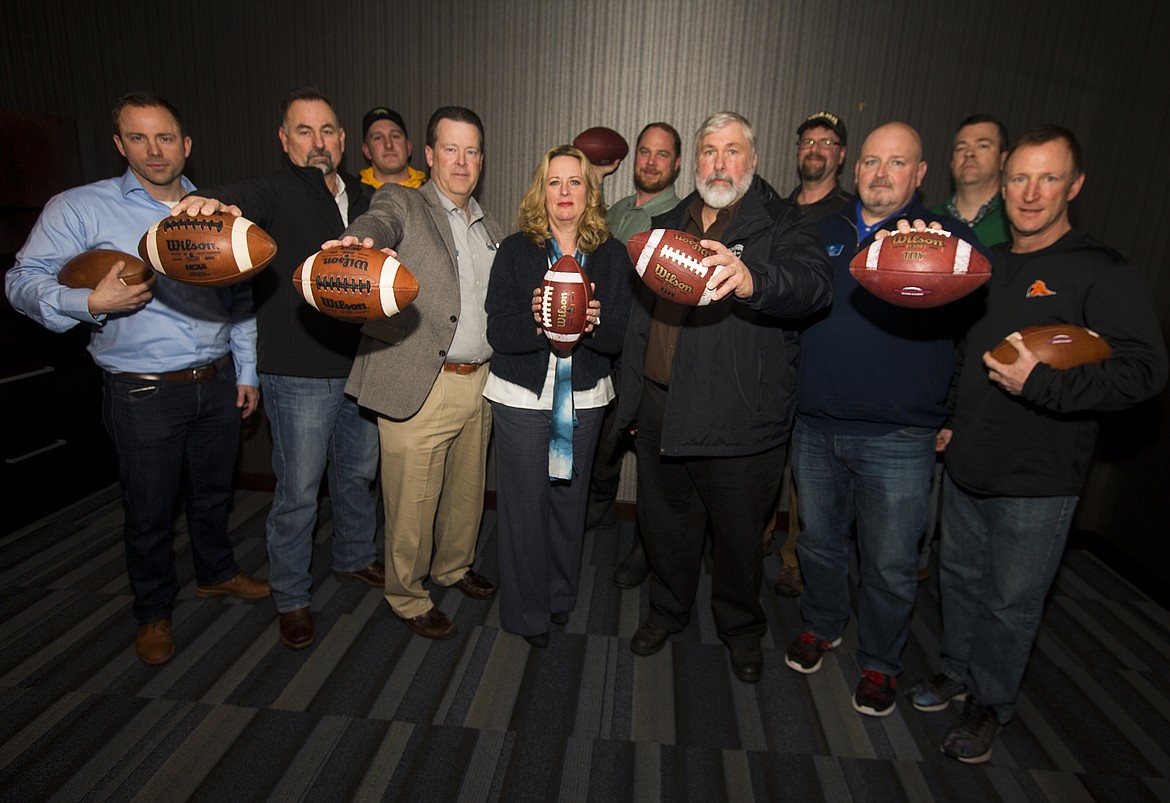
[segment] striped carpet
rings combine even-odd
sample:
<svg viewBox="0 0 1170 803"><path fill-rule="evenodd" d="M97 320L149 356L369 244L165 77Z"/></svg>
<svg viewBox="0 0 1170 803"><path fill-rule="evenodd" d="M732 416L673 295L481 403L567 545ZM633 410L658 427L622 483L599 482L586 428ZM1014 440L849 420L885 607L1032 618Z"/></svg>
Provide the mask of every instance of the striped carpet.
<svg viewBox="0 0 1170 803"><path fill-rule="evenodd" d="M415 637L393 617L377 591L357 582L338 583L329 572L327 507L315 552L313 604L319 639L312 649L294 653L280 645L272 602L197 601L182 525L177 543L183 585L175 610L176 658L153 670L134 659L133 622L120 542L121 511L115 489L109 489L0 542L0 801L62 800L741 801L1081 801L1170 800L1170 615L1085 552L1067 555L1034 654L1015 721L1002 733L990 764L972 767L943 758L936 747L953 714L922 714L903 704L884 720L859 716L849 704L858 673L853 629L818 674L805 677L784 667L781 651L799 629L798 601L762 594L770 622L763 682L752 687L734 680L710 618L710 585L702 586L693 625L655 657L634 659L627 640L647 610L646 590L619 591L611 582L612 568L628 547L632 527L587 539L580 606L543 651L499 630L496 605L437 588L435 600L460 626L458 637L439 643ZM271 495L240 491L230 521L240 563L249 573L267 573L263 523ZM931 670L937 651L937 586L924 584L906 656L908 682ZM477 568L494 578L494 514L486 513ZM768 558L767 575L776 576L776 558Z"/></svg>

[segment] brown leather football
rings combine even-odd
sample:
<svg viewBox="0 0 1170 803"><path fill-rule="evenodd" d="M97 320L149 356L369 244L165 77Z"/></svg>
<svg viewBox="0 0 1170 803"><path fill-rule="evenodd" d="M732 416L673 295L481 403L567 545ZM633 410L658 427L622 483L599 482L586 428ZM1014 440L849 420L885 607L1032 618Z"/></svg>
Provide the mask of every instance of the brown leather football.
<svg viewBox="0 0 1170 803"><path fill-rule="evenodd" d="M974 291L990 278L991 268L989 261L966 241L946 231L934 229L921 232L895 233L876 241L856 255L850 262L850 273L865 289L889 303L904 307L919 308L936 307L956 300Z"/></svg>
<svg viewBox="0 0 1170 803"><path fill-rule="evenodd" d="M554 348L568 354L580 339L588 322L586 317L587 307L592 298L592 293L587 275L573 256L564 255L546 272L541 287L541 328Z"/></svg>
<svg viewBox="0 0 1170 803"><path fill-rule="evenodd" d="M592 164L600 166L610 165L626 156L629 150L628 142L615 130L605 127L598 126L584 130L574 138L572 145L583 152Z"/></svg>
<svg viewBox="0 0 1170 803"><path fill-rule="evenodd" d="M85 288L94 289L119 261L125 263L118 276L125 285L136 285L145 282L151 285L157 281L154 271L137 257L119 251L108 249L95 249L78 255L67 261L58 274L58 283L71 288Z"/></svg>
<svg viewBox="0 0 1170 803"><path fill-rule="evenodd" d="M178 281L193 285L219 287L238 283L267 266L276 254L278 248L270 235L249 220L224 213L193 216L185 214L164 218L153 225L142 237L138 247L139 255L158 272Z"/></svg>
<svg viewBox="0 0 1170 803"><path fill-rule="evenodd" d="M704 306L711 303L714 293L707 288L707 282L722 270L722 266L713 269L702 265L702 259L715 253L699 245L700 237L671 229L654 229L633 235L627 245L627 251L636 271L644 284L661 297L685 306Z"/></svg>
<svg viewBox="0 0 1170 803"><path fill-rule="evenodd" d="M296 268L292 280L297 291L308 304L318 311L343 321L360 323L391 317L412 303L419 291L418 281L412 273L396 259L376 249L353 246L343 246L315 252Z"/></svg>
<svg viewBox="0 0 1170 803"><path fill-rule="evenodd" d="M1086 363L1100 362L1112 354L1111 346L1096 333L1086 328L1068 324L1054 324L1029 327L1010 334L991 351L991 356L1001 363L1012 364L1018 359L1018 353L1010 342L1021 341L1034 353L1040 361L1060 370Z"/></svg>

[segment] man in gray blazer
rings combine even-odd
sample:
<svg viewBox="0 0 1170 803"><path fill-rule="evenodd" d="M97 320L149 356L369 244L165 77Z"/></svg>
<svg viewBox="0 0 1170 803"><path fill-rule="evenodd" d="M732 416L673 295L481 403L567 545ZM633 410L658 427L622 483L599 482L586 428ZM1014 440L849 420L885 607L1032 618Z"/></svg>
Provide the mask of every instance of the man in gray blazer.
<svg viewBox="0 0 1170 803"><path fill-rule="evenodd" d="M386 184L376 192L368 212L352 222L343 234L397 250L398 258L418 277L420 292L414 304L390 319L366 324L346 392L378 414L385 520L386 599L396 614L416 633L431 639L455 635L455 622L434 605L422 584L428 575L440 586L454 586L471 598L488 599L496 593L495 585L471 569L482 512L486 455L491 425L490 409L482 396L491 349L487 342L484 303L490 270L503 229L473 198L483 165L483 127L476 113L461 107L440 107L427 125L426 157L432 180L417 190Z"/></svg>

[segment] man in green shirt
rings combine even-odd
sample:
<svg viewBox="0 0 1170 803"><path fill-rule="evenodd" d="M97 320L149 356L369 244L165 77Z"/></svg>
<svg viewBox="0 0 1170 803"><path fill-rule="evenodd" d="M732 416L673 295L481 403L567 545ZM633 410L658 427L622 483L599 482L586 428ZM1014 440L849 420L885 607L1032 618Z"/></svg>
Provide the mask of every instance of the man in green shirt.
<svg viewBox="0 0 1170 803"><path fill-rule="evenodd" d="M656 122L647 125L639 135L635 149L634 180L636 192L616 202L609 207L607 215L610 230L614 237L626 244L634 234L650 230L652 218L673 208L679 200L673 188L681 167L680 140L678 132L668 123Z"/></svg>
<svg viewBox="0 0 1170 803"><path fill-rule="evenodd" d="M996 118L985 114L974 114L961 122L954 138L950 166L955 193L945 202L930 208L933 213L949 216L969 225L982 244L989 248L1000 243L1010 241L1011 237L1000 192L1001 174L1009 143L1006 126ZM930 576L930 561L940 502L942 462L941 453L932 485L927 527L921 549L917 573L919 582L923 582Z"/></svg>
<svg viewBox="0 0 1170 803"><path fill-rule="evenodd" d="M634 175L635 193L616 202L609 207L607 214L608 225L613 236L625 244L634 235L651 229L651 219L672 209L680 202L673 187L681 168L681 139L676 129L666 122L653 122L644 127L638 137L635 150ZM603 422L601 441L595 455L586 525L586 529L609 529L617 524L615 504L623 455L630 446L628 437L616 442L611 440L616 408L615 399L607 409ZM619 587L630 588L640 585L649 572L640 535L636 533L631 551L615 571L614 580Z"/></svg>
<svg viewBox="0 0 1170 803"><path fill-rule="evenodd" d="M970 226L984 246L989 247L1010 240L1010 234L1000 195L1000 175L1008 145L1006 128L998 119L984 114L975 114L962 121L954 138L951 162L951 170L955 192L949 200L932 208L932 212L950 216Z"/></svg>

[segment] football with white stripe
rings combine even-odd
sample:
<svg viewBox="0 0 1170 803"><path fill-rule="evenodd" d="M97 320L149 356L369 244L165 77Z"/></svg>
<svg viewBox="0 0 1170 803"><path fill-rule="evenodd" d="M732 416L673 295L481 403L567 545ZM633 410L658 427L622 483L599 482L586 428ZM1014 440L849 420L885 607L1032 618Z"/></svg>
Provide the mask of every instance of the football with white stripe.
<svg viewBox="0 0 1170 803"><path fill-rule="evenodd" d="M632 236L627 245L628 253L636 271L644 284L661 297L686 306L704 306L710 303L714 294L706 285L724 266L704 267L701 260L715 252L700 246L698 237L674 229L655 229Z"/></svg>
<svg viewBox="0 0 1170 803"><path fill-rule="evenodd" d="M568 353L582 337L587 322L586 317L587 307L592 298L592 292L587 275L574 257L566 255L561 257L547 271L541 284L541 327L545 335L555 349Z"/></svg>
<svg viewBox="0 0 1170 803"><path fill-rule="evenodd" d="M419 286L416 277L395 258L377 249L354 246L342 246L316 252L297 267L292 278L296 290L311 307L338 320L357 323L389 318L408 306L417 297Z"/></svg>
<svg viewBox="0 0 1170 803"><path fill-rule="evenodd" d="M277 252L276 242L264 230L245 218L223 213L193 216L184 214L164 218L151 226L141 239L138 248L141 258L158 272L172 279L192 285L217 287L234 284L248 278L269 264Z"/></svg>
<svg viewBox="0 0 1170 803"><path fill-rule="evenodd" d="M990 278L991 266L988 260L968 242L947 231L932 229L921 232L895 233L874 242L851 260L850 273L867 290L883 300L902 307L917 308L937 307L957 300L973 292Z"/></svg>

